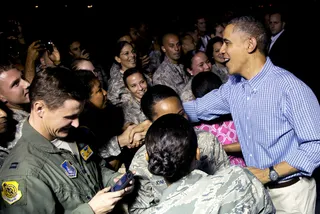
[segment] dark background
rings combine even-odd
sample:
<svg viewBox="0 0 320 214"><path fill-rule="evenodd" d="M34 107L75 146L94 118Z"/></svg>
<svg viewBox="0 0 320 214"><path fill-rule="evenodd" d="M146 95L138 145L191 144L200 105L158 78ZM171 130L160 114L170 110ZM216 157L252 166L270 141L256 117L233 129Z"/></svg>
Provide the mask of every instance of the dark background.
<svg viewBox="0 0 320 214"><path fill-rule="evenodd" d="M92 0L83 1L53 0L49 1L45 0L26 0L22 1L10 0L0 2L2 12L0 13L1 23L10 17L18 19L22 25L27 44L38 39L52 39L61 51L70 36L82 39L88 42L91 50L96 53L97 58L107 69L112 62L111 47L121 26L125 26L132 22L140 20L146 20L149 24L151 30L157 33L174 28L178 25L185 25L191 22L193 15L200 13L205 13L210 20L216 20L223 16L224 12L228 10L232 11L236 15L253 15L262 17L264 11L278 7L285 11L287 16L287 26L296 36L296 57L295 61L302 67L300 78L307 82L309 86L315 90L319 97L319 82L317 78L319 71L318 63L319 59L319 37L317 32L319 27L320 13L319 0L290 1L272 0L230 0L210 1L206 0L198 1L159 1L104 1ZM88 5L94 6L88 10ZM34 7L38 4L38 8Z"/></svg>

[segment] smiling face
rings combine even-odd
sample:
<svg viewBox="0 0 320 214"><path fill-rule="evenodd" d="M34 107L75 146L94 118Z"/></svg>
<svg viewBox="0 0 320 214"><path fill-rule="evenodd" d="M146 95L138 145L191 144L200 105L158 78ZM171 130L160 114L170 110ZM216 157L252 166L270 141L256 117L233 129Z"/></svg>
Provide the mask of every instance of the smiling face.
<svg viewBox="0 0 320 214"><path fill-rule="evenodd" d="M47 139L51 141L56 138L63 138L67 136L71 128L73 127L77 128L79 125L79 116L83 109L84 104L78 101L69 99L64 102L62 106L61 106L56 109L51 109L46 106L46 104L41 101L36 102L35 106L42 106L39 108L34 108L37 109L37 113L41 119L41 129L37 130Z"/></svg>
<svg viewBox="0 0 320 214"><path fill-rule="evenodd" d="M205 53L201 52L198 52L193 56L192 60L191 69L193 70L190 70L191 75L196 75L201 72L204 72L211 71L212 67L212 65Z"/></svg>
<svg viewBox="0 0 320 214"><path fill-rule="evenodd" d="M223 54L223 57L226 63L226 67L228 68L229 74L233 75L234 74L239 74L241 75L245 70L249 53L248 54L247 48L247 44L246 40L247 36L244 32L238 31L239 30L234 31L234 25L230 24L231 25L227 25L226 29L224 30L223 37L224 42L220 50L220 53Z"/></svg>
<svg viewBox="0 0 320 214"><path fill-rule="evenodd" d="M144 77L139 73L135 73L127 77L126 81L127 85L127 87L131 93L136 99L140 101L143 96L147 90L147 83Z"/></svg>
<svg viewBox="0 0 320 214"><path fill-rule="evenodd" d="M120 53L120 55L115 57L115 60L119 63L121 64L121 69L124 71L130 68L132 68L136 67L136 53L134 49L131 44L128 44L124 45Z"/></svg>
<svg viewBox="0 0 320 214"><path fill-rule="evenodd" d="M223 44L224 43L218 42L217 42L213 44L213 58L216 64L217 63L222 64L225 62L225 58L224 60L223 54L221 54L220 50Z"/></svg>

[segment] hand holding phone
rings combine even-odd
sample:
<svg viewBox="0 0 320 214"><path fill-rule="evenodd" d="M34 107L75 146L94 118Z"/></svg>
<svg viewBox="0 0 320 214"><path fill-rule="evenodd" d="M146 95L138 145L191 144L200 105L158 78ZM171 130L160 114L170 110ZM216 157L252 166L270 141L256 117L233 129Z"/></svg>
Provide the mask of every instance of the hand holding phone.
<svg viewBox="0 0 320 214"><path fill-rule="evenodd" d="M110 190L110 192L113 192L121 190L127 187L128 186L130 181L133 180L134 175L129 169L115 184Z"/></svg>

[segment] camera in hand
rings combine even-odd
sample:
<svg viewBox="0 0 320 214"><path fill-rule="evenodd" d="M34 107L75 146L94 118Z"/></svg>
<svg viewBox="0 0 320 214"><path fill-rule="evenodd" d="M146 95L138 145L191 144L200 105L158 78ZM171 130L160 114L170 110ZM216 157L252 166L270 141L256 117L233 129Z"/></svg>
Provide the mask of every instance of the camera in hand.
<svg viewBox="0 0 320 214"><path fill-rule="evenodd" d="M53 44L51 40L45 41L46 40L42 40L39 42L40 48L42 48L49 51L50 53L53 52Z"/></svg>

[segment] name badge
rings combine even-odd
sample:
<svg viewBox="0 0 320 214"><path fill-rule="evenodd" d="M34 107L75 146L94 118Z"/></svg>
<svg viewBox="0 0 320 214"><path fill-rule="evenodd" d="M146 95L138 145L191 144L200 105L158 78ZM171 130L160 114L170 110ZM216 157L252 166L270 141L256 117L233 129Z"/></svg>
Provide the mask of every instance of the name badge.
<svg viewBox="0 0 320 214"><path fill-rule="evenodd" d="M87 144L80 152L81 155L84 160L87 161L93 153L93 152L89 146Z"/></svg>
<svg viewBox="0 0 320 214"><path fill-rule="evenodd" d="M77 176L77 171L75 167L74 167L70 161L66 160L61 164L61 166L64 170L66 175L70 178L76 178Z"/></svg>

